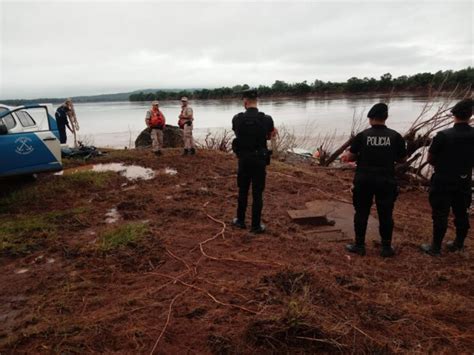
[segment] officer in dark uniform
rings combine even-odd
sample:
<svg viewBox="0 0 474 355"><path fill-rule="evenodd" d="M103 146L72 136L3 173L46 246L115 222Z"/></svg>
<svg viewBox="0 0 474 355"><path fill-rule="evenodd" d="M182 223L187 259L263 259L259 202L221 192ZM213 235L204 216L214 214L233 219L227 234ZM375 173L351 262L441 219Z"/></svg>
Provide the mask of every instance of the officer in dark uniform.
<svg viewBox="0 0 474 355"><path fill-rule="evenodd" d="M263 205L263 201L262 197L265 186L266 172L266 167L270 162L270 154L267 148L267 142L274 127L273 119L257 109L257 90L253 89L242 91L242 98L246 111L235 115L232 121L232 128L235 133L236 137L233 142L232 147L238 158L238 174L237 181L239 189L237 214L232 223L235 226L242 229L246 228L245 221L245 217L248 200L248 192L251 184L252 186L252 195L253 199L251 232L256 233L264 233L265 227L261 222L261 214Z"/></svg>
<svg viewBox="0 0 474 355"><path fill-rule="evenodd" d="M456 104L451 111L454 117L454 126L438 133L433 140L429 150L428 162L434 166L434 172L431 181L429 200L432 208L433 232L432 244L423 244L421 247L424 252L434 256L440 255L442 241L447 229L449 212L452 207L456 232L455 240L447 243L448 251L452 252L464 249L464 242L470 227L469 222L468 210L472 200L472 192L471 188L472 178L472 171L474 164L474 128L468 124L473 112L473 99L465 99Z"/></svg>
<svg viewBox="0 0 474 355"><path fill-rule="evenodd" d="M383 103L378 103L372 107L368 114L369 121L371 128L364 130L355 137L348 153L342 158L346 161L358 161L354 179L353 198L353 203L355 210L354 222L355 236L355 243L347 245L346 249L350 252L365 256L365 236L370 212L374 197L379 219L379 231L382 241L381 257L389 257L394 255L394 251L391 246L393 228L394 224L392 214L398 191L395 175L395 162L403 162L406 158L406 143L399 133L386 127L385 122L388 116L388 106Z"/></svg>
<svg viewBox="0 0 474 355"><path fill-rule="evenodd" d="M71 130L72 131L68 121L68 115L71 110L69 106L65 103L60 106L56 109L55 116L59 133L60 137L60 143L63 144L67 142L66 126L69 130Z"/></svg>

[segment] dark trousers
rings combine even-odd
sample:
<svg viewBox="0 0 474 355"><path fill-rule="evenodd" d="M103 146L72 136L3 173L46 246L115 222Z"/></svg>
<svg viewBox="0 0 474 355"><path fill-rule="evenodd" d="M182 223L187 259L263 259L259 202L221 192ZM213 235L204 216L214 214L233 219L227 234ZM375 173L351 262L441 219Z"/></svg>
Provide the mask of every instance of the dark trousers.
<svg viewBox="0 0 474 355"><path fill-rule="evenodd" d="M66 121L62 119L57 119L57 124L60 137L60 143L63 144L67 142L66 125Z"/></svg>
<svg viewBox="0 0 474 355"><path fill-rule="evenodd" d="M237 181L239 189L238 200L237 217L240 221L245 222L245 216L248 203L248 193L251 184L252 186L252 196L253 200L252 209L252 227L259 227L261 222L261 214L263 206L263 192L265 187L266 171L266 162L260 158L253 156L244 156L239 158L238 165L238 174Z"/></svg>
<svg viewBox="0 0 474 355"><path fill-rule="evenodd" d="M464 241L470 227L468 212L472 197L472 192L469 187L463 188L451 188L447 185L443 186L431 186L429 199L432 210L433 230L433 248L439 251L448 226L448 220L450 209L452 209L454 216L454 222L456 229L456 238L455 243L460 247L464 246Z"/></svg>
<svg viewBox="0 0 474 355"><path fill-rule="evenodd" d="M368 221L369 216L374 197L377 209L379 220L379 231L382 241L382 245L387 246L391 245L394 224L392 215L394 206L398 193L397 185L393 182L366 180L360 180L354 183L353 196L353 203L355 210L354 220L355 238L357 245L364 245Z"/></svg>

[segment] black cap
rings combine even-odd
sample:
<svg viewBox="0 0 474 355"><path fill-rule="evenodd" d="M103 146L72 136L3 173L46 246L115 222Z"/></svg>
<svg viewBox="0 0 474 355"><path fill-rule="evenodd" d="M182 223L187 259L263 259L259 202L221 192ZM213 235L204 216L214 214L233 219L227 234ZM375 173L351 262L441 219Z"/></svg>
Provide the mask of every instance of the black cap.
<svg viewBox="0 0 474 355"><path fill-rule="evenodd" d="M461 120L469 120L471 117L473 113L473 100L471 99L464 99L456 104L451 110L451 113L457 118Z"/></svg>
<svg viewBox="0 0 474 355"><path fill-rule="evenodd" d="M368 118L382 120L386 120L388 116L388 106L384 103L377 103L370 109L367 115Z"/></svg>
<svg viewBox="0 0 474 355"><path fill-rule="evenodd" d="M258 95L257 89L251 88L249 89L244 90L240 93L242 94L242 98L257 99Z"/></svg>

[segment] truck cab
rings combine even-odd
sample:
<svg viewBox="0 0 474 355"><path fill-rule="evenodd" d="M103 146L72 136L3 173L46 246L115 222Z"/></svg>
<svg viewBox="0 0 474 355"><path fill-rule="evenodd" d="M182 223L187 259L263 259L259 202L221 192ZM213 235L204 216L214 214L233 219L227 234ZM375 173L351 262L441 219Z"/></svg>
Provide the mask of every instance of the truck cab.
<svg viewBox="0 0 474 355"><path fill-rule="evenodd" d="M15 108L0 104L0 177L5 177L19 175L29 175L44 172L52 172L62 170L61 156L61 150L57 125L55 120L49 112L52 111L52 105L48 104L39 104L20 106Z"/></svg>

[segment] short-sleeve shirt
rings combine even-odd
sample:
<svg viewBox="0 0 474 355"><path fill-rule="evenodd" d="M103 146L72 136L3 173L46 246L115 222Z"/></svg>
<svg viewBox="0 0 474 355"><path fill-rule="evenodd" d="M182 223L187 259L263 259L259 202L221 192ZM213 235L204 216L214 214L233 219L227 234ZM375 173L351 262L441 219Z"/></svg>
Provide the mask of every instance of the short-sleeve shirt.
<svg viewBox="0 0 474 355"><path fill-rule="evenodd" d="M358 134L354 139L350 148L350 152L357 155L357 166L356 173L377 174L381 174L387 176L394 176L395 170L395 162L403 160L407 154L405 141L401 135L394 130L390 129L383 125L375 125L370 128Z"/></svg>
<svg viewBox="0 0 474 355"><path fill-rule="evenodd" d="M182 115L184 115L186 119L193 119L193 109L190 107L188 106L182 109Z"/></svg>

